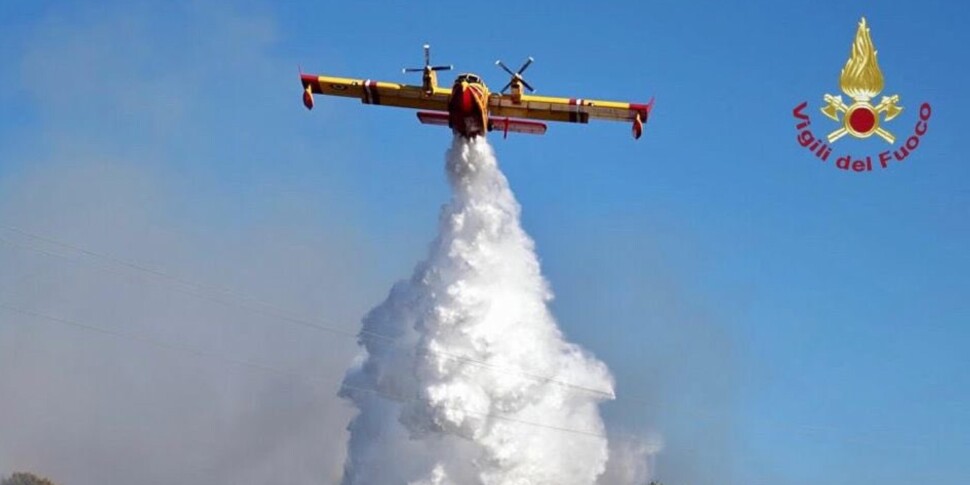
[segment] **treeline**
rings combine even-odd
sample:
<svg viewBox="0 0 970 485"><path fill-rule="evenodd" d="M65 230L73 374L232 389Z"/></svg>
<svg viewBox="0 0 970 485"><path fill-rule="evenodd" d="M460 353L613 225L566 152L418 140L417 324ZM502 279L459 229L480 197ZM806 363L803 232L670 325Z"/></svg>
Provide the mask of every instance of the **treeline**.
<svg viewBox="0 0 970 485"><path fill-rule="evenodd" d="M9 477L0 479L0 485L56 485L55 483L48 479L29 473L18 472L13 474Z"/></svg>

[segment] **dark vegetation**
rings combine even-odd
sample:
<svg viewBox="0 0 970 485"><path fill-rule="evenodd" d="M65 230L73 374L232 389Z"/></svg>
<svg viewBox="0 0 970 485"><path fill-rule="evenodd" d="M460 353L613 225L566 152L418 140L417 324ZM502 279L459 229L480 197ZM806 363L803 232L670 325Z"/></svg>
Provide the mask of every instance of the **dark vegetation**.
<svg viewBox="0 0 970 485"><path fill-rule="evenodd" d="M0 485L56 485L51 480L29 473L17 472L8 477L0 480Z"/></svg>

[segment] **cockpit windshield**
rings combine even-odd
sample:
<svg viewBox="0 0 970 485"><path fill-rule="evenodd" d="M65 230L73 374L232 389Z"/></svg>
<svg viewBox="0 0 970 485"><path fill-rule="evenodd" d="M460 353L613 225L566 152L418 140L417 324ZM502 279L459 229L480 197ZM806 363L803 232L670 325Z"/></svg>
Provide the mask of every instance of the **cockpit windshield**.
<svg viewBox="0 0 970 485"><path fill-rule="evenodd" d="M482 83L481 79L477 75L469 73L459 75L456 79L456 83L464 82L471 83Z"/></svg>

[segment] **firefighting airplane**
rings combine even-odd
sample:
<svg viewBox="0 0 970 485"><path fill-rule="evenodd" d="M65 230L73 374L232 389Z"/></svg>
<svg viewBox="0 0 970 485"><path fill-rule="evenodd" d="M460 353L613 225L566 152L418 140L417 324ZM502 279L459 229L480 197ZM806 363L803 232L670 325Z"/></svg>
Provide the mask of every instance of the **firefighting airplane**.
<svg viewBox="0 0 970 485"><path fill-rule="evenodd" d="M418 109L417 116L420 122L426 124L448 126L456 133L468 138L483 136L489 131L501 131L507 138L508 132L544 134L547 128L544 123L516 118L579 123L588 123L590 118L632 122L633 137L639 139L653 106L653 100L646 104L539 96L523 93L523 88L534 93L532 86L521 75L534 61L530 56L516 73L499 60L495 63L510 75L511 79L499 93L491 93L479 76L469 73L458 75L450 89L438 86L436 72L450 70L453 66L432 66L430 62L430 45L424 45L424 68L405 68L403 72L423 72L422 86L306 74L300 74L304 91L303 102L308 110L314 107L313 93L328 95L360 98L364 104L384 105Z"/></svg>

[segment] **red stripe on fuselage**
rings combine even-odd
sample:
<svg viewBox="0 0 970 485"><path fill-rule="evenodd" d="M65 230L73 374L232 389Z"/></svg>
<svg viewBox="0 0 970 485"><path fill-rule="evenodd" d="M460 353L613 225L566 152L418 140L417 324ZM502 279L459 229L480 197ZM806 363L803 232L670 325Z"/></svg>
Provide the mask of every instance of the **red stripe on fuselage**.
<svg viewBox="0 0 970 485"><path fill-rule="evenodd" d="M462 102L461 107L463 112L468 113L472 112L475 101L474 94L472 90L471 86L467 86L462 93Z"/></svg>
<svg viewBox="0 0 970 485"><path fill-rule="evenodd" d="M373 104L380 105L380 97L379 92L377 88L377 81L365 80L363 84L363 88L364 94L363 102L366 104Z"/></svg>

